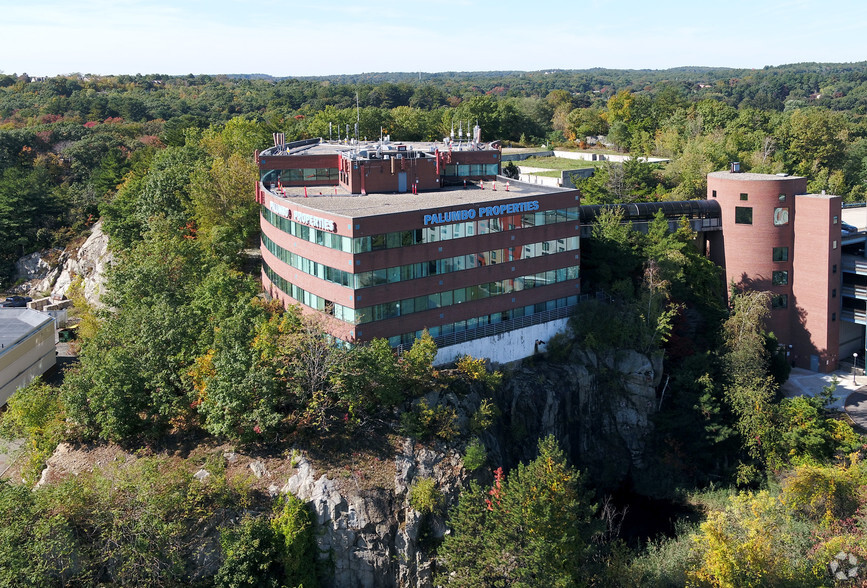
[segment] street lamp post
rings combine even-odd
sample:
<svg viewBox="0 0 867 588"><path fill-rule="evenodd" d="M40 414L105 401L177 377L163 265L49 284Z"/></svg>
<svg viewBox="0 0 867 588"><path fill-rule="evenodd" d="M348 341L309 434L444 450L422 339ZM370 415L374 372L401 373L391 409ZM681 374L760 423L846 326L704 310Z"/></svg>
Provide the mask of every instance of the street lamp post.
<svg viewBox="0 0 867 588"><path fill-rule="evenodd" d="M857 387L857 361L858 353L856 352L857 353L853 353L853 382Z"/></svg>

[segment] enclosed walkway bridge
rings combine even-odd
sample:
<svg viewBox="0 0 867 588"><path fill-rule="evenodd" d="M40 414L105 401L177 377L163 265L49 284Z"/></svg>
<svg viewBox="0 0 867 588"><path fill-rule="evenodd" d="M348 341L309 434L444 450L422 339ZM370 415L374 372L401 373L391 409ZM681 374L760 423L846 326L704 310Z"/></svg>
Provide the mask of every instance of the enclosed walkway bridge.
<svg viewBox="0 0 867 588"><path fill-rule="evenodd" d="M722 230L721 215L721 210L718 202L711 200L692 200L688 201L676 201L610 204L606 205L581 205L580 210L581 238L592 238L592 227L597 217L603 209L619 209L623 211L623 223L631 223L637 231L645 233L659 210L662 210L669 224L669 228L672 232L677 230L681 219L686 218L693 230L699 233L704 233Z"/></svg>

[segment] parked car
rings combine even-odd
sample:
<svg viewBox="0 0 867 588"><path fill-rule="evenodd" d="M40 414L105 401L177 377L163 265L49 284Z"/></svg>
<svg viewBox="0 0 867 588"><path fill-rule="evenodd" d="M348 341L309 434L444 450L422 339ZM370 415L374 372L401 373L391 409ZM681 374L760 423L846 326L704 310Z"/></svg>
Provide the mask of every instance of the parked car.
<svg viewBox="0 0 867 588"><path fill-rule="evenodd" d="M12 296L6 298L4 302L0 302L0 307L11 308L22 308L27 306L27 303L32 301L32 297L16 296Z"/></svg>
<svg viewBox="0 0 867 588"><path fill-rule="evenodd" d="M847 235L857 233L858 231L857 227L847 223L843 222L841 225L841 231L844 236Z"/></svg>

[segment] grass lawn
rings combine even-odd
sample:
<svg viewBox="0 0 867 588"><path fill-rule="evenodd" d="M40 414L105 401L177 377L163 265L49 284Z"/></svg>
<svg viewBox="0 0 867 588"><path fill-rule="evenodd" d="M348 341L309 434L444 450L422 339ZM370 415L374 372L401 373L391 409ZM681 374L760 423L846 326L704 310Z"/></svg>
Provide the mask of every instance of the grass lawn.
<svg viewBox="0 0 867 588"><path fill-rule="evenodd" d="M520 167L521 165L532 167L560 170L576 169L580 168L593 167L605 162L597 162L554 157L532 157L521 161L513 162Z"/></svg>

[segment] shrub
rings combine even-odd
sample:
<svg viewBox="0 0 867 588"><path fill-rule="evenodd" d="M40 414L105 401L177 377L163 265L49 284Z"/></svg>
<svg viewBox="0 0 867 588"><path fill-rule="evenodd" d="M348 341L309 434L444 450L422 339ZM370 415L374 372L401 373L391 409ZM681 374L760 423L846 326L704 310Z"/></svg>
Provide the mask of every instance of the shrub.
<svg viewBox="0 0 867 588"><path fill-rule="evenodd" d="M412 411L401 414L401 432L409 437L424 438L438 437L447 441L457 437L458 433L456 424L457 416L454 408L441 405L430 407L426 399L422 399Z"/></svg>
<svg viewBox="0 0 867 588"><path fill-rule="evenodd" d="M285 584L292 586L302 585L308 588L318 585L316 574L316 549L313 532L313 522L305 504L293 495L289 495L279 500L275 508L275 515L271 523L281 554L285 577Z"/></svg>
<svg viewBox="0 0 867 588"><path fill-rule="evenodd" d="M483 399L478 410L473 415L470 420L470 429L475 433L480 433L485 431L493 424L494 420L501 413L492 401L488 399Z"/></svg>
<svg viewBox="0 0 867 588"><path fill-rule="evenodd" d="M410 490L409 501L412 508L424 514L431 514L438 511L443 504L444 498L441 492L436 488L435 481L430 478L422 478L414 483Z"/></svg>
<svg viewBox="0 0 867 588"><path fill-rule="evenodd" d="M33 483L39 475L47 459L53 452L64 435L65 429L65 411L57 390L42 382L41 378L36 378L27 386L14 393L8 400L7 409L0 422L0 437L8 439L24 437L26 441L27 461L22 474L27 483Z"/></svg>
<svg viewBox="0 0 867 588"><path fill-rule="evenodd" d="M487 453L484 444L477 438L473 438L467 445L463 458L465 468L469 471L475 471L484 465L487 459Z"/></svg>
<svg viewBox="0 0 867 588"><path fill-rule="evenodd" d="M220 543L225 558L214 579L214 584L219 588L234 588L247 586L254 587L277 588L283 585L282 580L283 572L280 560L280 553L274 532L265 517L245 517L237 527L222 530Z"/></svg>
<svg viewBox="0 0 867 588"><path fill-rule="evenodd" d="M565 333L558 333L548 339L547 348L548 356L551 361L560 363L568 361L571 352L573 342L571 336Z"/></svg>
<svg viewBox="0 0 867 588"><path fill-rule="evenodd" d="M695 558L687 572L688 585L711 586L809 586L820 585L820 580L810 561L804 555L804 547L809 542L810 526L798 523L777 497L766 491L747 493L734 496L724 510L711 512L692 537Z"/></svg>
<svg viewBox="0 0 867 588"><path fill-rule="evenodd" d="M488 372L486 365L486 360L482 358L474 358L468 355L464 355L457 360L457 369L471 380L478 381L483 383L492 389L497 387L502 382L502 373L498 371Z"/></svg>
<svg viewBox="0 0 867 588"><path fill-rule="evenodd" d="M859 505L858 494L860 484L852 470L834 466L820 466L804 465L795 468L791 475L784 481L781 501L792 510L801 514L811 520L828 525L834 521L854 515Z"/></svg>

